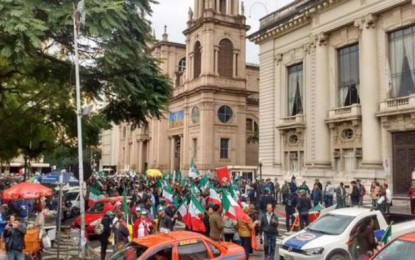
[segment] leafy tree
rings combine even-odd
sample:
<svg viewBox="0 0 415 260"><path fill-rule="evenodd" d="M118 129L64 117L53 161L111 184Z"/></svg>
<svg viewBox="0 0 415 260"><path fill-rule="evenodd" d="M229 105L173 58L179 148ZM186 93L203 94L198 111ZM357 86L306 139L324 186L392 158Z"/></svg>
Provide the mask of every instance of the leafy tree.
<svg viewBox="0 0 415 260"><path fill-rule="evenodd" d="M69 0L0 0L0 137L0 159L6 161L22 151L28 156L35 157L62 144L72 147L76 145L76 123L75 102L73 15L77 1ZM154 0L85 0L86 24L80 27L79 53L82 61L80 65L82 96L86 100L96 100L104 102L104 108L89 118L83 119L84 142L85 146L98 144L100 130L109 127L111 122L118 123L126 121L136 126L146 122L149 117L161 118L166 109L171 93L171 85L166 75L161 74L158 60L153 57L151 46L153 42L150 23L147 19L151 13L150 5ZM32 148L28 149L27 140L32 140Z"/></svg>

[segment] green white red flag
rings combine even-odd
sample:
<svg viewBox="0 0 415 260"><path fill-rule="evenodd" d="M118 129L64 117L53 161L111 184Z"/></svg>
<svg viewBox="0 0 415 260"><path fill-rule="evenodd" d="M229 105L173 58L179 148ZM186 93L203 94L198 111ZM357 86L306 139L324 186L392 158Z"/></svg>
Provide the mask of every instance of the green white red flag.
<svg viewBox="0 0 415 260"><path fill-rule="evenodd" d="M200 174L196 166L196 165L193 160L191 160L188 176L194 179L200 176Z"/></svg>
<svg viewBox="0 0 415 260"><path fill-rule="evenodd" d="M245 222L249 222L250 218L243 210L227 190L223 190L222 201L223 210L228 217L232 219L237 220L239 219Z"/></svg>
<svg viewBox="0 0 415 260"><path fill-rule="evenodd" d="M212 203L216 204L221 205L221 198L219 194L217 193L215 189L211 188L209 188L209 195L210 193L208 201L209 204Z"/></svg>
<svg viewBox="0 0 415 260"><path fill-rule="evenodd" d="M192 193L191 197L190 204L189 202L187 214L186 213L184 217L182 214L183 221L187 227L193 231L204 232L206 232L206 227L203 222L204 215L205 211L195 196Z"/></svg>
<svg viewBox="0 0 415 260"><path fill-rule="evenodd" d="M89 196L88 207L92 207L98 201L105 198L105 196L103 192L102 192L98 189L91 187L89 192Z"/></svg>
<svg viewBox="0 0 415 260"><path fill-rule="evenodd" d="M166 186L164 187L163 188L163 192L162 196L166 201L169 204L171 204L173 201L174 192L171 187L167 186Z"/></svg>

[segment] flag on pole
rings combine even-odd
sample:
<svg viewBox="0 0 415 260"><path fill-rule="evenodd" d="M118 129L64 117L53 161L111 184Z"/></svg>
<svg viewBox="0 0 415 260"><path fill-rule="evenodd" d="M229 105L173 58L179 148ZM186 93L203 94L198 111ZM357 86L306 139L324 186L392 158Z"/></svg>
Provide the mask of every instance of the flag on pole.
<svg viewBox="0 0 415 260"><path fill-rule="evenodd" d="M209 178L206 176L205 176L201 179L200 184L200 188L203 190L201 191L205 191L208 187L209 189L210 183Z"/></svg>
<svg viewBox="0 0 415 260"><path fill-rule="evenodd" d="M228 185L230 184L232 180L230 174L230 173L227 167L222 167L224 168L217 169L217 174L219 183L222 185L226 184Z"/></svg>
<svg viewBox="0 0 415 260"><path fill-rule="evenodd" d="M190 214L188 214L188 207L187 200L184 200L181 205L180 205L178 209L178 213L181 215L183 223L190 229L191 229L191 221Z"/></svg>
<svg viewBox="0 0 415 260"><path fill-rule="evenodd" d="M202 232L206 232L206 227L203 222L203 218L205 211L197 199L194 195L191 195L191 199L189 204L188 211L187 215L185 215L184 219L190 219L191 230L194 231Z"/></svg>
<svg viewBox="0 0 415 260"><path fill-rule="evenodd" d="M386 230L384 235L383 236L381 240L384 244L387 244L389 241L391 237L392 233L392 224L393 223L389 224Z"/></svg>
<svg viewBox="0 0 415 260"><path fill-rule="evenodd" d="M163 187L163 193L162 197L165 199L168 204L171 204L173 201L174 192L171 188L166 186L167 187Z"/></svg>
<svg viewBox="0 0 415 260"><path fill-rule="evenodd" d="M209 195L210 193L208 201L209 204L212 203L219 205L221 204L221 198L219 194L217 193L215 189L211 188L209 188Z"/></svg>
<svg viewBox="0 0 415 260"><path fill-rule="evenodd" d="M192 158L191 162L188 175L190 176L188 177L194 178L192 179L199 177L200 175L200 174Z"/></svg>
<svg viewBox="0 0 415 260"><path fill-rule="evenodd" d="M95 203L100 200L105 198L105 197L104 193L100 191L100 190L93 187L91 187L89 193L89 197L88 206L90 207L94 206Z"/></svg>
<svg viewBox="0 0 415 260"><path fill-rule="evenodd" d="M245 222L249 222L250 218L243 210L238 204L228 191L224 190L223 189L222 202L223 210L228 217L232 219L237 220L239 219Z"/></svg>
<svg viewBox="0 0 415 260"><path fill-rule="evenodd" d="M129 222L129 217L128 213L129 211L127 203L127 192L124 184L123 199L123 204L125 219L127 223L128 226Z"/></svg>

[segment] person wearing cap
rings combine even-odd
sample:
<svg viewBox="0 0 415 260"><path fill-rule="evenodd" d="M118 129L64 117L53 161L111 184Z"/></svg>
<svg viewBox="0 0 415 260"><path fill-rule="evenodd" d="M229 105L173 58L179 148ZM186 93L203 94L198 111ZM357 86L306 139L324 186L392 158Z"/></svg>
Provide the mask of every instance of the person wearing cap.
<svg viewBox="0 0 415 260"><path fill-rule="evenodd" d="M101 260L105 260L106 258L106 251L108 247L109 242L109 238L111 234L112 223L114 216L114 214L111 210L107 211L101 222L104 228L102 233L99 237L99 238L101 245Z"/></svg>
<svg viewBox="0 0 415 260"><path fill-rule="evenodd" d="M143 237L149 235L153 229L153 225L152 221L148 218L148 213L145 209L141 210L141 217L134 222L133 233L133 238Z"/></svg>
<svg viewBox="0 0 415 260"><path fill-rule="evenodd" d="M141 207L138 206L135 208L134 215L132 215L131 220L132 222L130 223L134 223L141 218L141 211L142 211Z"/></svg>
<svg viewBox="0 0 415 260"><path fill-rule="evenodd" d="M300 223L300 229L302 229L310 224L309 221L309 211L312 207L310 198L308 198L305 190L300 190L300 197L297 201L297 206L296 206L299 213Z"/></svg>
<svg viewBox="0 0 415 260"><path fill-rule="evenodd" d="M173 230L173 227L171 218L167 216L167 215L163 206L159 206L158 211L158 215L159 215L157 231L160 232L161 228L168 229L171 231Z"/></svg>

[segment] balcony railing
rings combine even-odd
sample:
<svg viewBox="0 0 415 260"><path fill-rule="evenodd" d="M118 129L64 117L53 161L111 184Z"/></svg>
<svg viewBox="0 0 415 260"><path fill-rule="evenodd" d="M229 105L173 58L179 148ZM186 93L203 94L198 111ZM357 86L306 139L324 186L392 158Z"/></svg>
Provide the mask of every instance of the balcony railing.
<svg viewBox="0 0 415 260"><path fill-rule="evenodd" d="M396 114L406 112L411 112L415 111L415 94L413 94L409 96L390 99L385 100L380 102L380 110L378 114L378 116L382 116L390 114Z"/></svg>
<svg viewBox="0 0 415 260"><path fill-rule="evenodd" d="M361 115L361 105L359 104L352 104L354 105L344 107L340 107L332 109L329 112L329 121L334 120L341 120L354 118L362 116Z"/></svg>
<svg viewBox="0 0 415 260"><path fill-rule="evenodd" d="M280 119L279 124L277 127L277 128L282 129L288 129L292 128L303 127L305 126L304 117L302 114L296 114L298 115L282 118Z"/></svg>

